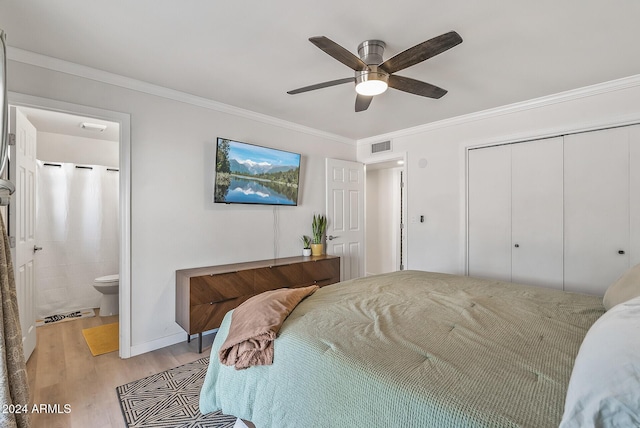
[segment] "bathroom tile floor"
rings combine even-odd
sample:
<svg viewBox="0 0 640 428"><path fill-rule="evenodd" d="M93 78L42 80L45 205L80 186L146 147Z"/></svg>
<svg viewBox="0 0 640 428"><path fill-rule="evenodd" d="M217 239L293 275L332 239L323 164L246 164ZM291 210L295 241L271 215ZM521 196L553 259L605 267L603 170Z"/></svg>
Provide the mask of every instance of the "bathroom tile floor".
<svg viewBox="0 0 640 428"><path fill-rule="evenodd" d="M203 336L203 354L197 352L197 340L187 343L185 333L185 341L168 347L127 359L120 359L117 352L100 355L96 357L92 356L82 334L82 329L117 322L118 316L86 318L38 327L36 348L27 363L27 369L31 394L30 410L34 405L50 405L44 413L31 413L31 424L33 428L45 427L49 428L90 427L98 428L115 427L125 427L115 387L198 359L209 354L214 335Z"/></svg>

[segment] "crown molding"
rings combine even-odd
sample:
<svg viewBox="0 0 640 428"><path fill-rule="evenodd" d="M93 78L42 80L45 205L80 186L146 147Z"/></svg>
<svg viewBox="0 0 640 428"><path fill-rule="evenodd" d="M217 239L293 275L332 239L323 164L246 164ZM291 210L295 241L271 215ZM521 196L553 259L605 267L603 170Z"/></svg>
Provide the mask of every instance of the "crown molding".
<svg viewBox="0 0 640 428"><path fill-rule="evenodd" d="M18 62L112 85L204 108L249 119L263 123L354 146L356 141L336 134L326 132L263 114L221 103L213 100L131 78L44 55L13 47L7 46L7 60Z"/></svg>
<svg viewBox="0 0 640 428"><path fill-rule="evenodd" d="M610 81L529 100L472 113L401 130L357 140L357 146L421 133L481 120L543 107L597 95L640 86L640 74Z"/></svg>

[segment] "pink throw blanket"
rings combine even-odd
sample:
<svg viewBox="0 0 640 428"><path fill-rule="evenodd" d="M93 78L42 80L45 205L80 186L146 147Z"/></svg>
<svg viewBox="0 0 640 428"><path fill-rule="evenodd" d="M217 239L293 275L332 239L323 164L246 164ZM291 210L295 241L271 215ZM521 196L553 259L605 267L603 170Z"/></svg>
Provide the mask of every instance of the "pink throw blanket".
<svg viewBox="0 0 640 428"><path fill-rule="evenodd" d="M227 365L235 365L235 369L244 369L254 365L269 365L273 363L273 343L282 324L291 311L306 297L314 293L320 287L314 286L290 289L286 288L264 292L249 299L237 307L233 313L228 335L219 352L220 363Z"/></svg>

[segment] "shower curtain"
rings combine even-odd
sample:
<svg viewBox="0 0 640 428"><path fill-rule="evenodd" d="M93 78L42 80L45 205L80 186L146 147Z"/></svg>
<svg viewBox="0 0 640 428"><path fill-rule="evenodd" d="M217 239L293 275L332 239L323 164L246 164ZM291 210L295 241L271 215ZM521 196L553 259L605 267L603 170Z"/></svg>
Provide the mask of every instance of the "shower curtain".
<svg viewBox="0 0 640 428"><path fill-rule="evenodd" d="M38 245L44 249L37 254L36 273L36 309L38 318L83 309L99 307L101 294L93 288L93 281L97 277L119 273L119 194L119 174L116 168L94 165L78 165L70 163L50 163L37 160L36 234Z"/></svg>

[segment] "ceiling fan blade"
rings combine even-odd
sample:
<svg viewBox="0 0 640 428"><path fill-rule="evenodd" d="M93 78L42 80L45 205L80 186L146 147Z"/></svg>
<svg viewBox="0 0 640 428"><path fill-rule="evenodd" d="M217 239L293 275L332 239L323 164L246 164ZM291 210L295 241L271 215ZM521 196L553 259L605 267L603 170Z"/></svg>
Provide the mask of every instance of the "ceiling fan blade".
<svg viewBox="0 0 640 428"><path fill-rule="evenodd" d="M389 87L413 94L431 98L439 99L447 93L447 90L441 88L434 85L406 77L394 75L390 75L388 82Z"/></svg>
<svg viewBox="0 0 640 428"><path fill-rule="evenodd" d="M357 95L355 105L355 112L359 112L367 110L373 98L373 96L366 96L358 94Z"/></svg>
<svg viewBox="0 0 640 428"><path fill-rule="evenodd" d="M363 62L360 58L350 52L346 49L324 36L310 37L309 40L311 42L326 53L347 66L356 71L362 71L367 69L367 64Z"/></svg>
<svg viewBox="0 0 640 428"><path fill-rule="evenodd" d="M388 73L391 74L426 60L447 50L459 44L463 41L460 35L455 30L441 35L419 44L398 54L378 66Z"/></svg>
<svg viewBox="0 0 640 428"><path fill-rule="evenodd" d="M355 83L355 77L350 77L352 78L347 78L330 81L325 82L312 85L304 87L289 91L287 93L292 95L323 88L329 87L346 83Z"/></svg>

